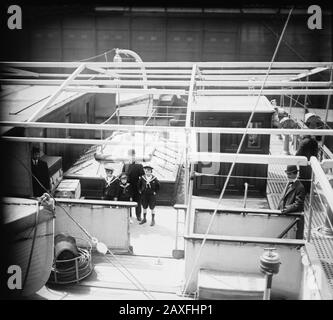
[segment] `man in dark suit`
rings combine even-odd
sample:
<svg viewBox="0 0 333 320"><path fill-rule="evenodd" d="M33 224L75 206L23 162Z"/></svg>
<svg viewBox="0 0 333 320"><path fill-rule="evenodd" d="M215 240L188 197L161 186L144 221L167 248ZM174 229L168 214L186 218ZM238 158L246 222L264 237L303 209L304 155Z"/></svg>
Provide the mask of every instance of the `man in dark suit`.
<svg viewBox="0 0 333 320"><path fill-rule="evenodd" d="M136 163L135 160L135 151L136 150L133 149L129 150L130 163L128 165L124 166L124 170L127 174L128 178L128 182L132 185L133 190L133 201L138 203L136 204L138 204L135 210L136 210L136 216L138 221L141 221L141 196L138 189L138 182L140 177L145 174L142 164Z"/></svg>
<svg viewBox="0 0 333 320"><path fill-rule="evenodd" d="M304 136L303 136L298 149L295 155L298 156L305 156L309 161L312 155L313 156L317 157L318 153L318 143L315 139L308 135ZM307 165L309 166L302 166L300 167L300 171L299 178L301 179L302 183L304 186L306 193L310 193L311 179L312 171L311 166Z"/></svg>
<svg viewBox="0 0 333 320"><path fill-rule="evenodd" d="M43 195L45 192L49 193L51 188L50 183L50 177L48 168L47 163L40 159L40 151L38 147L33 147L32 149L31 170L32 174L33 196L35 197L39 197Z"/></svg>
<svg viewBox="0 0 333 320"><path fill-rule="evenodd" d="M298 171L297 166L293 165L289 165L287 168L286 173L289 181L287 185L284 190L283 195L279 203L278 208L282 213L301 212L303 211L304 207L305 194L305 190L303 185L298 179Z"/></svg>

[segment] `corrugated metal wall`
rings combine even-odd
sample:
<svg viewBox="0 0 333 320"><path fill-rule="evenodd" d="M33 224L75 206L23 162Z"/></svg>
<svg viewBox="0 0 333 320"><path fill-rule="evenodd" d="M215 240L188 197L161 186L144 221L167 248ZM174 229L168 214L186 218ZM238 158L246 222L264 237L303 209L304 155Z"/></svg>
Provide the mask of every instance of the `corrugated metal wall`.
<svg viewBox="0 0 333 320"><path fill-rule="evenodd" d="M131 49L137 52L144 61L267 61L271 59L279 35L287 15L280 16L241 14L236 14L231 17L226 16L190 15L177 16L170 14L158 15L154 14L142 15L138 13L116 14L103 14L96 12L88 14L65 14L50 16L39 19L27 20L21 31L7 31L9 41L4 50L6 59L13 60L68 61L74 61L90 57L117 47ZM278 61L332 61L332 35L331 16L323 15L323 30L309 30L307 26L307 15L302 16L292 16L277 58ZM113 55L109 54L107 58L112 59Z"/></svg>

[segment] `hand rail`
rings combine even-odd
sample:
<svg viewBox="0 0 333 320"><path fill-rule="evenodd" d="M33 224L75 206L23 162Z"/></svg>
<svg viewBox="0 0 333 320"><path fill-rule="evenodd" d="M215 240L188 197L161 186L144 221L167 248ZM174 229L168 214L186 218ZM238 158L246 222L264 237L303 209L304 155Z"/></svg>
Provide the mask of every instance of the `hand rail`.
<svg viewBox="0 0 333 320"><path fill-rule="evenodd" d="M289 224L278 236L277 238L281 239L282 238L283 238L292 227L300 221L300 218L297 218Z"/></svg>
<svg viewBox="0 0 333 320"><path fill-rule="evenodd" d="M176 224L175 241L175 250L178 250L178 240L179 234L178 236L179 230L179 210L184 210L186 216L187 209L187 205L180 204L176 204L173 206L176 210ZM185 220L184 222L184 227L185 225Z"/></svg>
<svg viewBox="0 0 333 320"><path fill-rule="evenodd" d="M246 181L244 184L245 187L244 194L243 207L246 208L246 205L248 193L248 184Z"/></svg>
<svg viewBox="0 0 333 320"><path fill-rule="evenodd" d="M87 204L105 206L114 206L131 208L133 207L137 207L137 202L121 201L117 201L99 200L81 199L55 198L55 201L60 203L75 204Z"/></svg>

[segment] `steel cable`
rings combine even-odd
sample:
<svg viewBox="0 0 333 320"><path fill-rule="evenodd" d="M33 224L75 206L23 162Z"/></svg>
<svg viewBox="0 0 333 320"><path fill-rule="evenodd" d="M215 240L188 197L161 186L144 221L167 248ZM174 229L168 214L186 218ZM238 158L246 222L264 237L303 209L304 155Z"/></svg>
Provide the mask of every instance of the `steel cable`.
<svg viewBox="0 0 333 320"><path fill-rule="evenodd" d="M232 164L225 182L216 206L213 213L206 231L203 237L203 240L201 244L198 252L196 256L189 275L185 285L183 291L182 295L184 296L187 291L190 282L194 271L197 266L202 249L206 241L209 232L216 214L219 207L229 181L237 159L237 155L238 155L240 151L246 136L247 130L250 126L253 117L260 98L264 87L267 80L281 42L287 26L290 19L293 8L291 8L281 34L268 68L262 85L258 95L257 100L250 115L246 128L236 152L236 156Z"/></svg>

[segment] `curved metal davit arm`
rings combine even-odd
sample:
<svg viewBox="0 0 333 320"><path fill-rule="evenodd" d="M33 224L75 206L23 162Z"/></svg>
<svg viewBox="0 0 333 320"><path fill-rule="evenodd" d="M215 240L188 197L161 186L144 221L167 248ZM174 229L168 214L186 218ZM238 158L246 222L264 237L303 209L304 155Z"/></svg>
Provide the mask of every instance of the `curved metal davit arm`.
<svg viewBox="0 0 333 320"><path fill-rule="evenodd" d="M144 84L143 86L145 90L146 88L147 90L147 76L145 66L143 65L143 61L139 55L135 52L131 50L127 49L122 49L116 48L116 55L122 54L132 56L135 60L137 62L141 64L142 64L141 67Z"/></svg>

